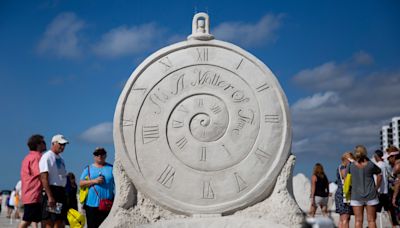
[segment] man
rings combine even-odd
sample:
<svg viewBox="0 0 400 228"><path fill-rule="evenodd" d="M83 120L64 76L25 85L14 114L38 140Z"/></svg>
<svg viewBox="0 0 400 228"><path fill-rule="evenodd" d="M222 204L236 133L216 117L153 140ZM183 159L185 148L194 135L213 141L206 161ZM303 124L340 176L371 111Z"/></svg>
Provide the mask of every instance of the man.
<svg viewBox="0 0 400 228"><path fill-rule="evenodd" d="M31 136L28 140L27 144L29 148L29 153L25 157L22 162L20 174L21 176L21 192L22 202L24 205L24 212L22 220L18 228L27 228L31 223L34 228L38 228L38 224L41 220L41 197L42 185L40 179L39 162L42 154L46 149L46 145L43 136L37 134Z"/></svg>
<svg viewBox="0 0 400 228"><path fill-rule="evenodd" d="M389 211L391 204L388 192L388 177L390 166L386 163L385 163L383 158L384 156L383 151L379 150L376 150L374 156L375 162L376 160L376 165L381 169L382 179L381 185L379 186L378 190L379 196L379 200L380 202L377 208L377 212L381 212L382 208L386 211Z"/></svg>
<svg viewBox="0 0 400 228"><path fill-rule="evenodd" d="M66 218L67 211L66 204L66 195L65 188L67 180L66 179L67 174L64 161L60 155L64 150L69 141L62 135L58 134L54 136L53 135L51 149L42 155L39 164L41 182L45 191L45 193L42 205L42 220L43 222L42 227L50 228L54 227L56 228L65 227L64 221Z"/></svg>

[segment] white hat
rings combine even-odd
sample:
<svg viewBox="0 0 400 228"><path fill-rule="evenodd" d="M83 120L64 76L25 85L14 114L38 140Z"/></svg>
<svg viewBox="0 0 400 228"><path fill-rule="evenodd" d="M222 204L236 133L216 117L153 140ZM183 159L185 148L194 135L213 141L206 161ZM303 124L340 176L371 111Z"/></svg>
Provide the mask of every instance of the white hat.
<svg viewBox="0 0 400 228"><path fill-rule="evenodd" d="M396 152L390 152L389 154L387 153L383 156L385 159L389 158L391 156L398 155L399 153L399 151L394 151Z"/></svg>
<svg viewBox="0 0 400 228"><path fill-rule="evenodd" d="M58 134L54 136L53 137L51 142L53 143L56 142L60 144L67 144L69 143L67 139L62 135L60 134Z"/></svg>

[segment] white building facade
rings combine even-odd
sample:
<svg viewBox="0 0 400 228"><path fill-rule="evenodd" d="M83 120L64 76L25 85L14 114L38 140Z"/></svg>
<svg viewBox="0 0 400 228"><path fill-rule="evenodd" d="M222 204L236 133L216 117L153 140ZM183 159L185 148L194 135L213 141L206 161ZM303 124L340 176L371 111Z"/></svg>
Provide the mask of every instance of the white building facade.
<svg viewBox="0 0 400 228"><path fill-rule="evenodd" d="M392 120L391 124L392 132L393 145L397 147L398 149L400 146L400 117L393 117Z"/></svg>
<svg viewBox="0 0 400 228"><path fill-rule="evenodd" d="M396 146L398 149L400 146L400 117L393 117L389 125L386 125L382 126L380 133L381 143L381 149L385 151L390 145Z"/></svg>

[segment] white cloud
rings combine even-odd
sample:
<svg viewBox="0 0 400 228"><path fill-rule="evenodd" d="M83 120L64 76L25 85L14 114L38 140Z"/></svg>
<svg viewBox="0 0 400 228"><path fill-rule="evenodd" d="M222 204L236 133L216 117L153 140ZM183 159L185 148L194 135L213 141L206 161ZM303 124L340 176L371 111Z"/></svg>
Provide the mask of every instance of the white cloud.
<svg viewBox="0 0 400 228"><path fill-rule="evenodd" d="M283 14L276 15L274 14L267 14L254 24L242 22L225 22L217 26L212 32L216 39L229 41L234 43L248 47L253 47L258 46L265 45L276 40L277 36L276 32L280 27L282 23L283 18Z"/></svg>
<svg viewBox="0 0 400 228"><path fill-rule="evenodd" d="M99 42L94 45L93 50L96 54L106 57L114 57L132 54L137 54L150 49L156 49L156 47L160 46L159 40L165 40L159 37L163 37L165 30L156 25L151 23L149 24L145 24L138 26L134 26L130 27L122 26L115 28L104 34L101 38Z"/></svg>
<svg viewBox="0 0 400 228"><path fill-rule="evenodd" d="M315 94L311 97L303 98L297 101L292 107L293 110L308 110L317 108L323 106L327 104L334 104L338 102L339 98L338 94L334 92L327 92L323 94L319 93Z"/></svg>
<svg viewBox="0 0 400 228"><path fill-rule="evenodd" d="M38 45L38 51L41 53L46 53L53 54L59 57L71 58L75 58L81 56L82 52L81 39L80 41L79 33L85 26L85 22L77 17L74 13L61 13L48 25L44 34Z"/></svg>
<svg viewBox="0 0 400 228"><path fill-rule="evenodd" d="M341 63L337 63L333 61L327 62L313 68L307 69L302 70L293 77L293 81L297 84L315 91L338 90L342 91L351 88L354 84L355 78L359 75L361 70L363 66L367 66L374 63L373 57L365 51L359 51L353 55L350 59Z"/></svg>
<svg viewBox="0 0 400 228"><path fill-rule="evenodd" d="M294 142L292 146L292 151L296 153L296 154L304 152L308 149L309 139L307 138L303 139L302 139Z"/></svg>
<svg viewBox="0 0 400 228"><path fill-rule="evenodd" d="M308 96L300 98L291 106L294 137L294 153L304 152L319 153L323 154L328 152L339 154L347 150L353 149L355 145L360 144L372 146L371 150L379 147L379 131L382 123L388 123L391 117L400 115L400 106L398 100L400 96L400 71L378 71L372 72L364 69L373 62L373 58L369 54L360 52L341 64L335 64L331 62L325 63L312 69L304 70L294 76L312 84L311 77L307 78L305 71L312 72L316 78L311 86L319 92ZM333 77L332 72L340 72L351 77L351 83L346 87L339 87L337 82ZM298 84L310 89L310 84L304 83ZM330 83L337 85L326 86Z"/></svg>
<svg viewBox="0 0 400 228"><path fill-rule="evenodd" d="M113 124L110 122L104 122L91 127L83 132L80 136L81 139L85 141L90 143L105 144L109 144L113 143Z"/></svg>
<svg viewBox="0 0 400 228"><path fill-rule="evenodd" d="M354 77L352 72L347 71L345 67L339 66L333 62L327 62L317 67L310 69L306 69L301 71L295 75L293 79L296 83L301 85L305 87L312 88L318 90L326 90L343 89L348 88L352 86Z"/></svg>

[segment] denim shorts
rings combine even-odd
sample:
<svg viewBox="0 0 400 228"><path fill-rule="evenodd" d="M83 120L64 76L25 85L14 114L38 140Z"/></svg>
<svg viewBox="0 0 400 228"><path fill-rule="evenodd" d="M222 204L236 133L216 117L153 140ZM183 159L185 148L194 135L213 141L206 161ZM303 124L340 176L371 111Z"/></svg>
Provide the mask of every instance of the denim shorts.
<svg viewBox="0 0 400 228"><path fill-rule="evenodd" d="M379 200L380 199L376 198L371 200L365 201L351 200L350 203L351 206L363 206L367 205L371 206L380 204L379 203Z"/></svg>

